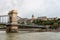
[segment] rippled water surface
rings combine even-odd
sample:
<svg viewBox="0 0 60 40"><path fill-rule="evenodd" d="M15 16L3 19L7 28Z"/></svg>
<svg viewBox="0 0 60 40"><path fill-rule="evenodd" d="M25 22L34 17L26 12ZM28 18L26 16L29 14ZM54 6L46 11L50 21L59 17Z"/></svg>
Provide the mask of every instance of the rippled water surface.
<svg viewBox="0 0 60 40"><path fill-rule="evenodd" d="M60 32L29 32L27 31L28 32L22 31L21 31L18 33L7 33L4 31L0 31L0 40L60 40Z"/></svg>

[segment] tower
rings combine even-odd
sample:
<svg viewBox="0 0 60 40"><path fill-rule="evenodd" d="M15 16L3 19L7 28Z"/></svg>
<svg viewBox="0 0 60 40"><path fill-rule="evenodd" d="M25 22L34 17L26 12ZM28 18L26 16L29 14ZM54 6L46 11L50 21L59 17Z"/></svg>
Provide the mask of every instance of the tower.
<svg viewBox="0 0 60 40"><path fill-rule="evenodd" d="M35 18L34 15L32 15L32 19L31 21L32 23Z"/></svg>
<svg viewBox="0 0 60 40"><path fill-rule="evenodd" d="M8 21L9 25L8 23L7 28L6 32L18 32L18 27L17 23L18 25L17 16L17 11L15 10L13 10L8 13L9 17L9 23Z"/></svg>
<svg viewBox="0 0 60 40"><path fill-rule="evenodd" d="M35 19L33 14L32 16L32 20L34 20Z"/></svg>

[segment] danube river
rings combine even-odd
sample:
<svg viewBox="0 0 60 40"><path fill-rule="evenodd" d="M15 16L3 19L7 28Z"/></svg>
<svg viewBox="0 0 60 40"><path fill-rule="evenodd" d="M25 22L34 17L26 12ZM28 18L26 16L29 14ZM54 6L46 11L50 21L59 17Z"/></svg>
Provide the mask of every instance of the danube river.
<svg viewBox="0 0 60 40"><path fill-rule="evenodd" d="M4 31L0 31L0 40L60 40L60 32L33 32L25 31L21 31L18 33L7 33Z"/></svg>

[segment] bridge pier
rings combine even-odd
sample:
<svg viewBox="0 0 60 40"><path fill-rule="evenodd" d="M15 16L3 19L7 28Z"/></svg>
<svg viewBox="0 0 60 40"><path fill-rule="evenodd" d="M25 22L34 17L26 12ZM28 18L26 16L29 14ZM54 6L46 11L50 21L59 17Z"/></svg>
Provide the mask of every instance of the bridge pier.
<svg viewBox="0 0 60 40"><path fill-rule="evenodd" d="M6 32L9 33L14 33L18 32L18 26L16 25L7 25Z"/></svg>
<svg viewBox="0 0 60 40"><path fill-rule="evenodd" d="M14 32L12 33L18 32L18 24L17 26L18 23L17 18L17 14L16 10L13 10L8 13L9 17L9 22L7 23L10 23L5 26L7 26L6 31L6 32L10 33Z"/></svg>

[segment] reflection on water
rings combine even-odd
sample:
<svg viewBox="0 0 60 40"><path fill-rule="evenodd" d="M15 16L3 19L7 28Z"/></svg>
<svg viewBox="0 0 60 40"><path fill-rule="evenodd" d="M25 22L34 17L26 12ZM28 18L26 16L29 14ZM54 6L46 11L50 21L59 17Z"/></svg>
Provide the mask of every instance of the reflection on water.
<svg viewBox="0 0 60 40"><path fill-rule="evenodd" d="M21 35L20 37L20 35L25 34L30 32L26 31L27 32L23 31L18 33L7 33L4 31L0 31L0 40L20 40Z"/></svg>
<svg viewBox="0 0 60 40"><path fill-rule="evenodd" d="M22 33L21 31L18 33L7 33L4 31L0 31L0 40L60 40L60 32L27 32L29 31L25 32L23 31Z"/></svg>
<svg viewBox="0 0 60 40"><path fill-rule="evenodd" d="M19 37L18 36L17 34L13 34L9 33L11 34L7 34L7 36L6 40L15 40Z"/></svg>

